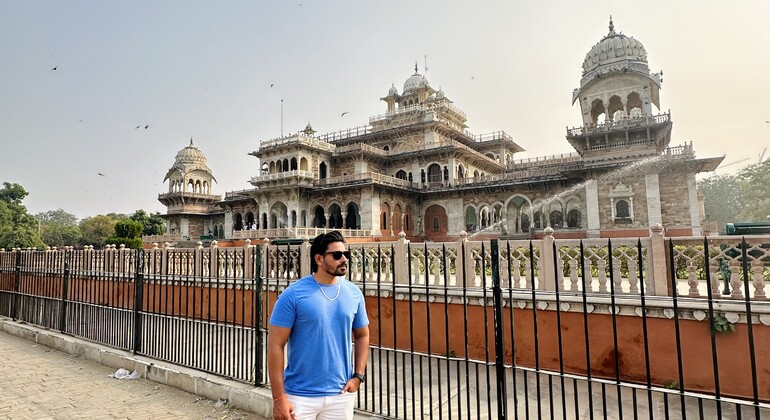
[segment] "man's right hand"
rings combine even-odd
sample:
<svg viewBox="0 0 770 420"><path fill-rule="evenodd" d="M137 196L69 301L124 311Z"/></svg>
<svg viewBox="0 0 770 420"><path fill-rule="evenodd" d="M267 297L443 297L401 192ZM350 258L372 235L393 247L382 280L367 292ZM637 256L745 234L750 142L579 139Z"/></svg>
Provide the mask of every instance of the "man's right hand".
<svg viewBox="0 0 770 420"><path fill-rule="evenodd" d="M287 398L284 397L274 402L273 412L275 420L295 420L296 416L292 405Z"/></svg>

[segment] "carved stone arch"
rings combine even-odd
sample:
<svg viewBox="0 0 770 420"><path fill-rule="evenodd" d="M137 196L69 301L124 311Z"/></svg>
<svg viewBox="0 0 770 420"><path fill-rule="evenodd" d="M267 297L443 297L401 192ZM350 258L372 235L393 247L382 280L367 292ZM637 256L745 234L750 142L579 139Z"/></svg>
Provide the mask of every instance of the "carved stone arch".
<svg viewBox="0 0 770 420"><path fill-rule="evenodd" d="M443 177L443 173L441 165L436 162L432 162L427 168L426 175L427 173L427 182L432 183L438 183L442 182Z"/></svg>
<svg viewBox="0 0 770 420"><path fill-rule="evenodd" d="M610 97L608 106L607 111L607 115L615 119L616 114L622 117L626 116L625 115L625 109L623 105L623 101L619 95L615 94Z"/></svg>
<svg viewBox="0 0 770 420"><path fill-rule="evenodd" d="M304 171L308 171L308 162L307 158L303 156L300 160L300 164L299 169Z"/></svg>
<svg viewBox="0 0 770 420"><path fill-rule="evenodd" d="M641 94L635 90L630 92L627 96L626 110L629 117L633 118L638 117L642 115L644 111L643 103Z"/></svg>
<svg viewBox="0 0 770 420"><path fill-rule="evenodd" d="M360 208L358 204L354 201L349 201L345 207L346 211L345 220L345 228L350 229L361 229L361 223Z"/></svg>
<svg viewBox="0 0 770 420"><path fill-rule="evenodd" d="M380 224L380 228L383 234L387 232L389 235L391 220L391 207L388 201L382 201L380 208L380 215L379 219Z"/></svg>
<svg viewBox="0 0 770 420"><path fill-rule="evenodd" d="M477 207L473 204L470 203L465 205L464 211L465 225L465 230L470 233L475 232L478 228L479 224L478 211Z"/></svg>
<svg viewBox="0 0 770 420"><path fill-rule="evenodd" d="M296 157L292 157L290 161L290 170L297 170L298 168L297 160Z"/></svg>
<svg viewBox="0 0 770 420"><path fill-rule="evenodd" d="M604 122L599 119L601 115L605 114L605 122L607 118L606 108L604 104L600 98L597 98L592 101L591 106L591 120L594 125L598 125Z"/></svg>
<svg viewBox="0 0 770 420"><path fill-rule="evenodd" d="M328 227L336 229L341 229L344 223L342 215L342 208L338 201L334 200L329 204L328 208L329 222Z"/></svg>
<svg viewBox="0 0 770 420"><path fill-rule="evenodd" d="M402 221L403 208L400 202L396 202L393 207L392 224L392 229L394 234L398 234L403 230Z"/></svg>

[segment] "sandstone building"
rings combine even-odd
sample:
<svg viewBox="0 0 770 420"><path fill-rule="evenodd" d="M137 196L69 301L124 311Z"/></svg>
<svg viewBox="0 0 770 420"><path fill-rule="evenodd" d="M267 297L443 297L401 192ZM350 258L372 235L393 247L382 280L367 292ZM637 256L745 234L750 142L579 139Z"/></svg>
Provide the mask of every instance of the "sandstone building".
<svg viewBox="0 0 770 420"><path fill-rule="evenodd" d="M394 86L380 99L387 105L384 113L370 118L367 125L318 136L309 124L302 132L261 142L252 155L259 159L261 171L250 178L251 188L214 196L211 186L215 180L202 152L191 143L178 154L174 165L168 173L169 190L158 198L167 208L167 226L172 238L195 240L204 235L227 239L248 239L313 236L321 228L345 229L347 235L388 240L403 232L413 240L446 240L456 238L464 231L478 237L519 238L537 236L547 227L553 228L557 237L647 236L649 226L660 222L670 235L700 235L703 216L696 187L696 173L715 170L723 158L696 158L691 144L671 146L672 120L670 111L661 111L660 94L663 73L650 73L645 48L638 40L615 31L611 19L608 33L586 55L579 87L572 92L572 102L578 104L581 114L580 126L566 130L566 138L575 151L556 156L516 159L524 149L503 131L479 135L468 131L466 114L441 90L435 90L418 69L406 79L401 90Z"/></svg>

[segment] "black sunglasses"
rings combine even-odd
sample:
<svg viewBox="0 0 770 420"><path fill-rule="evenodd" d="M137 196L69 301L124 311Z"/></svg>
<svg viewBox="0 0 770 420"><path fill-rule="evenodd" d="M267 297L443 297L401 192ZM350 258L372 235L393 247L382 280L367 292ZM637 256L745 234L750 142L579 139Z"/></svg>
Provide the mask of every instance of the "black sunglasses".
<svg viewBox="0 0 770 420"><path fill-rule="evenodd" d="M329 251L331 252L326 252L322 255L325 256L328 254L332 255L333 259L335 260L339 260L342 258L343 254L347 260L350 260L351 256L351 255L350 251Z"/></svg>

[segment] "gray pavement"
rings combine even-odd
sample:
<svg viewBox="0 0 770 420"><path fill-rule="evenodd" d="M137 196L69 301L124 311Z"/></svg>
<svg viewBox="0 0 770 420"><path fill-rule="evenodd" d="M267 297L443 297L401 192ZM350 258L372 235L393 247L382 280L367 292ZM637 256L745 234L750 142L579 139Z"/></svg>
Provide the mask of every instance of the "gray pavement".
<svg viewBox="0 0 770 420"><path fill-rule="evenodd" d="M162 369L138 361L128 353L100 348L94 344L69 337L0 319L0 406L0 418L21 419L223 419L259 420L267 418L270 398L255 399L262 402L263 416L234 407L243 403L227 399L234 393L227 385L243 391L241 384L198 386L198 395L178 389L174 384L165 384L147 379L147 370L136 369L143 373L143 378L121 380L109 377L118 367L101 364L106 360L132 371L137 367L147 366L151 377L157 377ZM43 342L68 350L73 350L72 354L46 346ZM92 360L94 355L104 356L102 363ZM248 388L244 391L257 392ZM162 375L168 378L175 375Z"/></svg>

